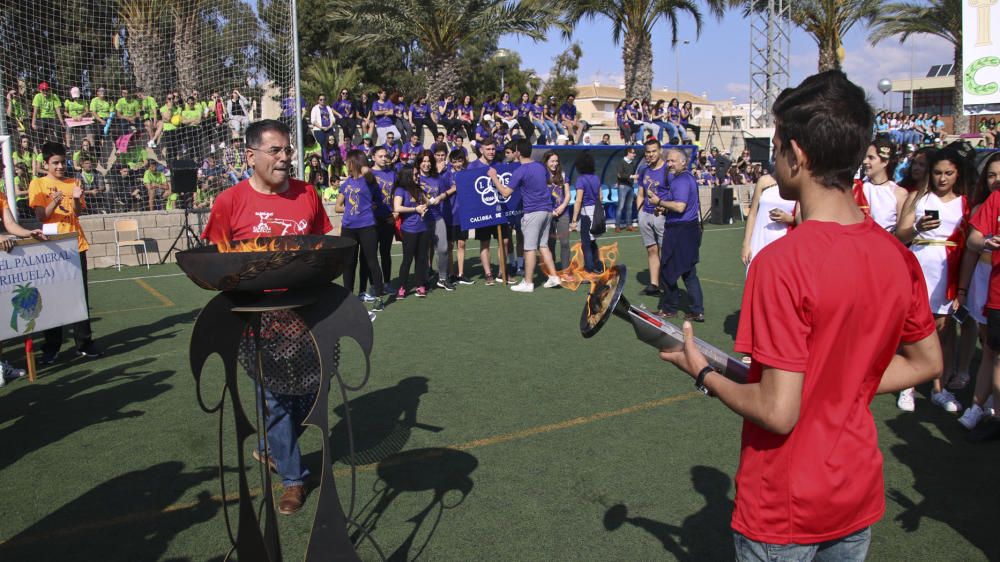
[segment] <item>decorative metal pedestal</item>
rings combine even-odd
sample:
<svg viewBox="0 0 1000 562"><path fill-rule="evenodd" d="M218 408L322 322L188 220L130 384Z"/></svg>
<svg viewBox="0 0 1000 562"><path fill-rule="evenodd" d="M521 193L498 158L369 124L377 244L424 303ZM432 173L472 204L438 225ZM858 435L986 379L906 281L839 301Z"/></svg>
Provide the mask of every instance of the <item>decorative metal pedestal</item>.
<svg viewBox="0 0 1000 562"><path fill-rule="evenodd" d="M228 425L224 423L227 398L235 421L239 500L235 535L227 506L223 509L232 547L226 559L235 554L239 562L280 562L282 558L270 471L263 468L267 465L267 438L264 424L268 414L261 390L265 388L275 393L315 398L304 424L316 427L323 434L322 463L318 489L315 493L316 513L305 556L307 562L325 560L359 561L348 532L348 517L344 514L333 478L328 399L332 379L336 378L343 403L347 404L347 392L362 389L369 379L373 332L366 309L354 295L341 286L329 284L324 286L271 293L220 293L207 304L196 321L190 346L191 367L197 386L197 398L202 411L219 414L219 459L222 494L226 497L226 474L223 439ZM339 341L343 337L352 338L358 343L366 358L365 376L357 386L349 386L338 371ZM248 440L254 436L265 445L262 451L263 514L259 520L247 476ZM208 402L203 394L203 367L211 354L219 354L223 363L226 379L217 402ZM237 370L240 364L255 379L257 405L253 423L243 407L238 388ZM353 513L355 501L355 478L353 472L349 513ZM355 523L362 539L374 540ZM350 413L345 407L345 419L350 433Z"/></svg>

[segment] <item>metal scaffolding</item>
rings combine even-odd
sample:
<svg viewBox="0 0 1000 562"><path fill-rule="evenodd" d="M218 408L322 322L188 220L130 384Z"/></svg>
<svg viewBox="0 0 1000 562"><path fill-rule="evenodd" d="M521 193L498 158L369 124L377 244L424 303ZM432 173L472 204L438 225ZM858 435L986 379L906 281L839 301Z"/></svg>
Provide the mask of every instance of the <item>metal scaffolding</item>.
<svg viewBox="0 0 1000 562"><path fill-rule="evenodd" d="M788 87L790 71L790 10L791 0L767 0L765 9L763 1L754 3L761 8L751 11L750 18L750 128L765 128L773 126L771 107L778 94L784 89Z"/></svg>

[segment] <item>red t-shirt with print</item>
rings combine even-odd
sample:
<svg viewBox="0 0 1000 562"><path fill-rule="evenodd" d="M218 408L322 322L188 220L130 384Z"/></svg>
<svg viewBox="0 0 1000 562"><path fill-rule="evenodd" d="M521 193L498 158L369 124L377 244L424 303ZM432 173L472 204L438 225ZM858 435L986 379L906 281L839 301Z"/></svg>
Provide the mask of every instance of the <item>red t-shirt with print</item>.
<svg viewBox="0 0 1000 562"><path fill-rule="evenodd" d="M977 210L970 221L970 225L987 238L1000 234L1000 195L1000 191L994 191ZM1000 251L993 251L992 256L992 268L989 280L989 288L986 306L989 309L1000 310Z"/></svg>
<svg viewBox="0 0 1000 562"><path fill-rule="evenodd" d="M216 243L224 240L233 241L265 237L283 236L307 234L322 235L332 230L332 226L315 189L309 183L289 178L289 188L281 194L264 194L254 190L248 180L244 180L220 193L212 206L210 217L201 237Z"/></svg>
<svg viewBox="0 0 1000 562"><path fill-rule="evenodd" d="M735 350L752 355L749 383L759 382L764 366L804 374L800 413L796 426L787 436L772 433L744 420L735 509L731 527L752 540L776 544L808 544L836 539L865 528L881 518L884 511L884 483L875 425L869 406L884 372L901 342L916 342L934 333L935 327L921 270L912 253L868 217L854 225L806 220L793 232L765 248L752 262L746 282Z"/></svg>

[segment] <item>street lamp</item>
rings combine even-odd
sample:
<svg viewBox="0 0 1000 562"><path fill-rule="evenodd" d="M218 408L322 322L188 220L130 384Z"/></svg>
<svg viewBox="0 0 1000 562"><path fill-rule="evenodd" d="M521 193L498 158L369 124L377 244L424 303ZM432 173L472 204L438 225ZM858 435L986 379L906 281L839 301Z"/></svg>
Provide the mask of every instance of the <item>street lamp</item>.
<svg viewBox="0 0 1000 562"><path fill-rule="evenodd" d="M501 87L500 89L501 93L505 91L504 74L504 66L511 57L511 53L505 48L499 48L494 54L492 58L500 66L501 78Z"/></svg>
<svg viewBox="0 0 1000 562"><path fill-rule="evenodd" d="M680 81L679 58L679 46L691 44L689 40L683 40L678 42L674 49L675 51L675 84L676 96L679 100L680 94Z"/></svg>
<svg viewBox="0 0 1000 562"><path fill-rule="evenodd" d="M888 78L884 78L879 81L877 86L883 97L882 108L887 109L885 105L885 95L891 90L892 86L891 82Z"/></svg>

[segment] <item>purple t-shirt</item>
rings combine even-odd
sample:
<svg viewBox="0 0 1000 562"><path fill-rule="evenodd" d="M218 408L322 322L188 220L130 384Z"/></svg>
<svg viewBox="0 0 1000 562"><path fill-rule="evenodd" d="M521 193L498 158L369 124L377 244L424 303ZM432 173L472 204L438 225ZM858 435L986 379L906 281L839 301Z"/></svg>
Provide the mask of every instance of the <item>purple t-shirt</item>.
<svg viewBox="0 0 1000 562"><path fill-rule="evenodd" d="M380 101L376 100L372 106L372 112L381 111L386 111L395 112L395 105L390 101ZM376 120L376 126L381 127L387 127L392 126L392 115L379 115Z"/></svg>
<svg viewBox="0 0 1000 562"><path fill-rule="evenodd" d="M410 109L413 121L416 121L424 119L428 116L430 112L430 107L426 104L417 104L415 103L410 105Z"/></svg>
<svg viewBox="0 0 1000 562"><path fill-rule="evenodd" d="M531 112L532 104L529 102L519 103L517 107L519 113L519 117L529 117Z"/></svg>
<svg viewBox="0 0 1000 562"><path fill-rule="evenodd" d="M473 116L474 108L471 104L467 105L461 104L457 106L460 118L467 121L472 121Z"/></svg>
<svg viewBox="0 0 1000 562"><path fill-rule="evenodd" d="M442 188L442 178L429 176L419 175L418 180L419 184L428 200L435 197L447 190ZM425 215L425 221L434 222L444 217L441 212L441 203L428 206L428 211Z"/></svg>
<svg viewBox="0 0 1000 562"><path fill-rule="evenodd" d="M522 207L525 214L533 212L544 211L551 212L553 208L551 194L548 188L548 170L540 162L532 162L518 166L513 172L509 184L510 188L520 190L522 197Z"/></svg>
<svg viewBox="0 0 1000 562"><path fill-rule="evenodd" d="M467 165L466 169L470 170L482 168L491 167L491 165L485 163L480 159L476 159Z"/></svg>
<svg viewBox="0 0 1000 562"><path fill-rule="evenodd" d="M514 105L508 102L500 101L496 106L496 110L499 115L504 118L511 118L513 115Z"/></svg>
<svg viewBox="0 0 1000 562"><path fill-rule="evenodd" d="M450 204L450 215L451 219L448 224L456 226L460 225L459 204L459 199L456 192L450 196L449 200ZM449 163L447 172L448 176L448 183L445 190L449 190L453 187L456 187L455 182L455 174L465 170L455 170ZM446 221L448 218L446 215Z"/></svg>
<svg viewBox="0 0 1000 562"><path fill-rule="evenodd" d="M491 131L481 125L477 125L475 133L478 139L479 138L485 139L491 137Z"/></svg>
<svg viewBox="0 0 1000 562"><path fill-rule="evenodd" d="M351 117L353 113L353 103L348 99L342 99L335 102L332 107L339 114L344 117Z"/></svg>
<svg viewBox="0 0 1000 562"><path fill-rule="evenodd" d="M401 213L402 219L400 227L403 232L412 233L426 232L427 228L426 224L422 217L417 212ZM406 190L400 187L395 190L394 195L402 198L402 206L411 208L416 207L418 203L414 200Z"/></svg>
<svg viewBox="0 0 1000 562"><path fill-rule="evenodd" d="M680 123L680 107L668 106L667 111L669 121L673 123Z"/></svg>
<svg viewBox="0 0 1000 562"><path fill-rule="evenodd" d="M645 197L642 212L653 214L656 212L655 206L650 203L649 198L649 193L655 193L658 197L663 198L666 196L667 186L667 169L665 163L661 162L659 169L652 169L647 167L638 173L637 184L639 188L644 190Z"/></svg>
<svg viewBox="0 0 1000 562"><path fill-rule="evenodd" d="M482 106L482 114L493 114L496 110L496 103L492 102L484 102Z"/></svg>
<svg viewBox="0 0 1000 562"><path fill-rule="evenodd" d="M447 117L453 111L454 107L452 103L443 101L439 101L436 106L435 109L439 117Z"/></svg>
<svg viewBox="0 0 1000 562"><path fill-rule="evenodd" d="M363 178L347 178L341 183L340 192L344 197L345 208L342 220L342 226L348 228L361 228L373 226L375 222L373 206L378 188L377 184L371 187Z"/></svg>
<svg viewBox="0 0 1000 562"><path fill-rule="evenodd" d="M576 190L583 190L583 195L582 204L584 207L597 205L600 200L600 181L596 175L592 174L583 174L577 177L575 186Z"/></svg>
<svg viewBox="0 0 1000 562"><path fill-rule="evenodd" d="M393 169L383 170L373 168L372 172L377 181L380 197L376 200L374 212L376 217L383 218L388 216L392 213L393 203L392 199L394 186L396 178L396 173Z"/></svg>
<svg viewBox="0 0 1000 562"><path fill-rule="evenodd" d="M577 112L577 108L573 105L567 102L560 105L559 112L560 116L571 120L575 119Z"/></svg>
<svg viewBox="0 0 1000 562"><path fill-rule="evenodd" d="M529 106L529 115L531 119L542 121L543 117L543 106L531 103Z"/></svg>
<svg viewBox="0 0 1000 562"><path fill-rule="evenodd" d="M665 220L667 224L695 221L699 219L698 212L699 200L697 182L689 172L685 171L670 177L666 196L662 198L667 201L681 201L687 203L683 213L678 213L671 211L667 211Z"/></svg>
<svg viewBox="0 0 1000 562"><path fill-rule="evenodd" d="M400 102L402 103L395 104L395 115L399 118L405 119L408 108L407 104Z"/></svg>

